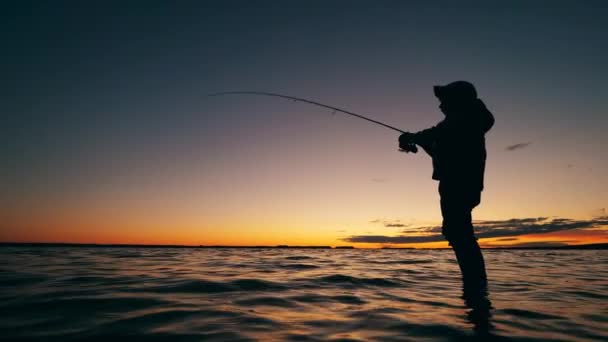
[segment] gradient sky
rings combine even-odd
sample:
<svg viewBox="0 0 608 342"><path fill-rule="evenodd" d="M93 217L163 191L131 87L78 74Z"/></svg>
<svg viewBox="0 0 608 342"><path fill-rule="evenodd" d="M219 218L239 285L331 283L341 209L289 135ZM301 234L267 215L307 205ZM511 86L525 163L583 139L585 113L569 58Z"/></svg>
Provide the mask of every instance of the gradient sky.
<svg viewBox="0 0 608 342"><path fill-rule="evenodd" d="M1 67L0 241L79 242L110 243L352 245L367 247L400 244L422 234L438 234L434 228L441 222L436 182L432 180L429 156L398 153L396 132L313 106L274 98L250 96L206 97L210 93L229 90L271 91L308 98L363 114L413 132L433 125L442 119L431 86L462 79L472 81L497 121L486 137L489 157L482 203L474 212L474 218L491 224L483 245L538 244L572 244L608 241L605 216L608 204L607 117L608 4L604 1L515 1L505 5L467 2L462 8L452 2L368 1L301 1L97 2L22 2L0 4ZM412 246L446 246L434 237Z"/></svg>

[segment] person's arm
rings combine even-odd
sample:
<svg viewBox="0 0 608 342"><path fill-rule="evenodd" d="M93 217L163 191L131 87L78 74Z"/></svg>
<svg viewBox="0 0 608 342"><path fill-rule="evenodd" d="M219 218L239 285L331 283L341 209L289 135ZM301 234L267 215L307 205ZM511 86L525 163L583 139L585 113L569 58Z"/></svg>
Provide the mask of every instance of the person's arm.
<svg viewBox="0 0 608 342"><path fill-rule="evenodd" d="M432 156L434 155L436 142L439 136L444 128L445 124L444 120L438 124L430 128L412 134L411 141L424 149L426 153Z"/></svg>

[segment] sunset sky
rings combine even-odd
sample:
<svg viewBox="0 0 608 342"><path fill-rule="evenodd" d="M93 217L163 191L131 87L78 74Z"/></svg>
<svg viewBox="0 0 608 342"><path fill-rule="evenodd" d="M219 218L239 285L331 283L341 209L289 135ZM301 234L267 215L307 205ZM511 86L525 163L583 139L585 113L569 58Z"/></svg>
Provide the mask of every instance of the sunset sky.
<svg viewBox="0 0 608 342"><path fill-rule="evenodd" d="M208 97L210 93L233 90L271 91L302 97L360 113L412 132L426 128L443 119L431 87L462 79L474 83L482 100L495 115L496 126L486 135L488 158L482 204L473 212L482 246L575 244L608 242L608 162L605 151L608 144L608 44L608 4L604 1L518 1L457 7L454 2L366 1L314 1L86 2L23 2L0 4L1 90L0 242L62 242L213 245L323 245L443 247L437 183L431 179L431 161L427 155L399 153L397 145L398 132L310 105L275 98L243 95Z"/></svg>

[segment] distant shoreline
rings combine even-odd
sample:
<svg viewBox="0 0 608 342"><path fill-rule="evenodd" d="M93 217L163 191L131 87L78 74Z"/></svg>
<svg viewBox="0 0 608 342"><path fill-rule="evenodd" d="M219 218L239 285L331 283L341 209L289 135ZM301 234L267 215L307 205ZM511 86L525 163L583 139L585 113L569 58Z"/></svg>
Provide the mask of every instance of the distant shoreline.
<svg viewBox="0 0 608 342"><path fill-rule="evenodd" d="M260 245L244 246L220 245L169 245L147 244L105 244L83 243L53 243L21 242L0 242L0 247L73 247L96 248L186 248L215 249L236 248L261 249L339 249L357 249L353 246L307 246L273 245L272 246ZM532 246L496 247L482 248L486 250L601 250L608 249L608 243L600 243L596 244L591 244L567 246ZM425 248L403 247L378 247L376 248L357 248L360 249L406 249L410 250L419 249L423 249L442 250L451 248Z"/></svg>

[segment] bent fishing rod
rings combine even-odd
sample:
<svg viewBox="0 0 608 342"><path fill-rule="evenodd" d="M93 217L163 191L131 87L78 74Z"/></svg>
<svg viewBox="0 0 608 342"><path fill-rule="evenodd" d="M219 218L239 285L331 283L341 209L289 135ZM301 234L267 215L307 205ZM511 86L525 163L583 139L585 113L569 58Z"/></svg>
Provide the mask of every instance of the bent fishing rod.
<svg viewBox="0 0 608 342"><path fill-rule="evenodd" d="M355 113L339 108L314 101L302 98L292 96L269 92L251 91L228 91L226 92L221 92L209 94L208 96L240 95L256 95L276 97L288 99L297 102L301 102L310 104L333 110L335 112L339 112L359 118L387 128L401 133L408 133L395 127L370 118L364 116L359 114ZM400 150L406 152L417 152L417 148L414 143L408 150Z"/></svg>
<svg viewBox="0 0 608 342"><path fill-rule="evenodd" d="M283 98L291 100L310 104L330 109L336 112L340 112L346 114L368 121L385 127L401 133L407 133L402 130L384 123L372 119L359 114L354 113L349 111L314 101L296 97L275 93L266 92L250 91L230 91L228 92L222 92L210 94L208 96L238 95L238 94L270 96Z"/></svg>

